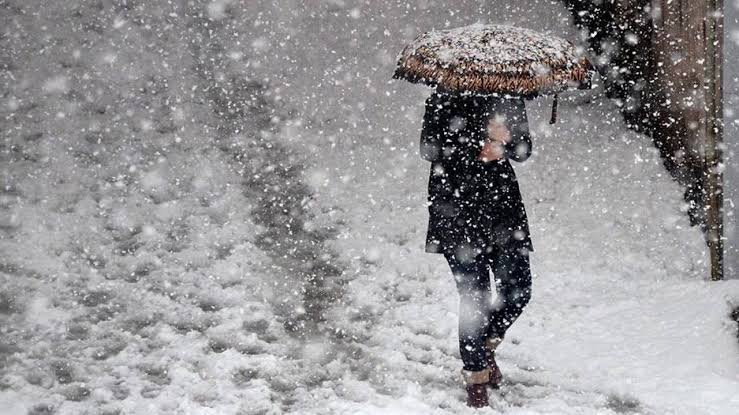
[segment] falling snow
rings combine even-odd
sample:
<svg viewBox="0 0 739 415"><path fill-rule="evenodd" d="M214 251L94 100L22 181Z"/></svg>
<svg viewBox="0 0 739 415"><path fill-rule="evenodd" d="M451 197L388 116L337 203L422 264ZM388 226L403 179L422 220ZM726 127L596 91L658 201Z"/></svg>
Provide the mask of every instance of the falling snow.
<svg viewBox="0 0 739 415"><path fill-rule="evenodd" d="M614 414L733 414L739 406L739 346L736 323L728 316L739 304L738 280L707 282L708 259L701 231L689 222L683 187L669 176L651 139L628 127L621 110L635 103L606 97L601 86L560 96L559 123L549 125L550 97L526 102L534 152L526 162L514 165L531 224L533 297L497 352L505 380L483 412L466 408L457 340L458 299L450 269L441 256L424 253L429 164L419 157L418 139L428 87L390 79L400 50L420 33L482 22L518 26L568 39L585 49L587 35L574 26L571 13L558 1L402 1L131 0L0 0L0 415L57 414ZM727 65L726 139L731 157L736 150L738 89L736 66ZM727 2L726 54L739 56L738 3ZM729 235L733 236L736 185L727 189ZM730 157L725 165L729 183L736 183L736 168ZM593 61L609 64L611 44ZM645 39L634 32L624 39L633 46Z"/></svg>

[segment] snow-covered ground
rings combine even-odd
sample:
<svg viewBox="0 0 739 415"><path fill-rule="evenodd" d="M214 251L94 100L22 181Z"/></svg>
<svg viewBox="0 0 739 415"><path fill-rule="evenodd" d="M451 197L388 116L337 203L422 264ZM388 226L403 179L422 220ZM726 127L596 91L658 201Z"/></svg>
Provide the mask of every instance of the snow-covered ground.
<svg viewBox="0 0 739 415"><path fill-rule="evenodd" d="M448 267L441 256L424 253L428 164L418 157L418 136L426 88L389 80L396 51L418 31L473 22L479 17L577 38L559 2L455 2L455 9L441 11L434 2L420 2L414 7L392 1L204 1L191 3L71 1L57 4L17 0L4 3L0 56L8 62L2 74L0 197L0 414L280 414L475 414L464 405L456 338L457 297ZM596 95L561 102L560 123L547 125L550 100L528 103L535 154L516 168L530 220L533 242L534 298L498 353L506 382L483 413L546 414L733 414L739 406L739 342L728 310L739 301L739 282L706 282L706 254L699 230L687 226L679 186L668 177L648 139L625 129L613 103ZM243 79L271 81L267 89Z"/></svg>

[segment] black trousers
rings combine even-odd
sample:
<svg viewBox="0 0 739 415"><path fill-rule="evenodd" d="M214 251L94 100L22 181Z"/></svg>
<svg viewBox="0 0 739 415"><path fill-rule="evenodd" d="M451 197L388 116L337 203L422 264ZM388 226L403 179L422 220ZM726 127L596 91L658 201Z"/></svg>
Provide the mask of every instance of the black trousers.
<svg viewBox="0 0 739 415"><path fill-rule="evenodd" d="M496 246L489 252L483 252L472 258L448 252L444 254L453 274L460 299L459 314L459 348L465 371L482 371L486 366L484 345L487 338L492 337L502 338L509 327L519 316L531 297L531 275L528 249L504 248ZM498 299L493 303L490 273L492 269Z"/></svg>

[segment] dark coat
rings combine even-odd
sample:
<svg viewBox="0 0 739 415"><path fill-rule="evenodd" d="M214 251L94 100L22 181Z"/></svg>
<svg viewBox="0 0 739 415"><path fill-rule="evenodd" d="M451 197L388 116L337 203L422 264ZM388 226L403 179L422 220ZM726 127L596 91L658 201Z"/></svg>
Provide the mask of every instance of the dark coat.
<svg viewBox="0 0 739 415"><path fill-rule="evenodd" d="M533 251L526 214L515 173L508 159L522 162L531 155L532 145L528 128L525 105L522 98L502 98L489 95L451 94L436 91L427 99L420 142L421 157L431 163L428 185L429 219L425 251L430 253L459 252L474 253L489 252L494 245L510 248L524 248ZM505 158L486 162L477 159L487 134L487 125L489 118L502 117L511 134L511 141L505 145Z"/></svg>

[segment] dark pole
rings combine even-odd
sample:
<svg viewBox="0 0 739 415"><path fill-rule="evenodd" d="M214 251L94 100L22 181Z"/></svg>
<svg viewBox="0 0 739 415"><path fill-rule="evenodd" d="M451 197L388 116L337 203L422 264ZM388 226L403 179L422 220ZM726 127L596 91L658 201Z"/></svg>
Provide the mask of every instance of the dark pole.
<svg viewBox="0 0 739 415"><path fill-rule="evenodd" d="M715 281L723 279L723 160L722 152L723 142L723 91L722 87L723 35L723 0L707 0L707 5L705 19L705 35L706 57L705 78L706 142L704 156L704 176L706 180L707 200L708 207L706 237L710 253L711 271L711 279Z"/></svg>

